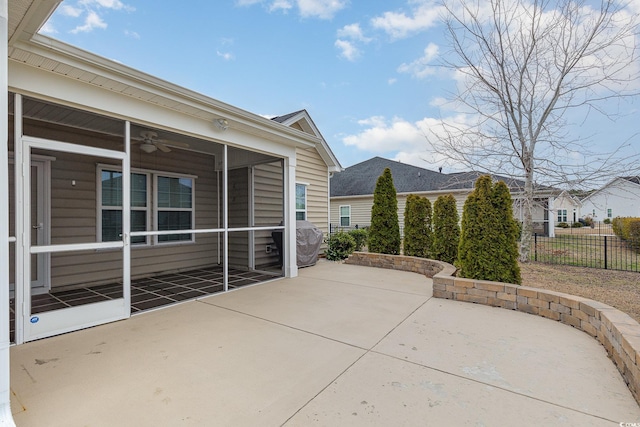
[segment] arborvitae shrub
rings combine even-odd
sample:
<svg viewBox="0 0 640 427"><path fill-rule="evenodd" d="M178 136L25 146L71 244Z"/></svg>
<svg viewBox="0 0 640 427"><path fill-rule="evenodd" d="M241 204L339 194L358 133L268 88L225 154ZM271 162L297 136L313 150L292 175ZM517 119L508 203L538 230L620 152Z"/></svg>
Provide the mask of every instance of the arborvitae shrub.
<svg viewBox="0 0 640 427"><path fill-rule="evenodd" d="M397 209L397 202L396 193L390 168L385 168L383 174L378 178L374 194L374 202L372 207L371 220L371 224L369 231L368 248L370 252L396 255L400 253L400 246L401 242Z"/></svg>
<svg viewBox="0 0 640 427"><path fill-rule="evenodd" d="M517 243L518 228L517 223L513 216L511 197L507 185L500 182L494 186L490 176L481 176L476 182L474 191L469 195L465 203L463 212L461 236L458 251L457 263L460 276L468 278L521 284L519 267L517 261L518 256Z"/></svg>
<svg viewBox="0 0 640 427"><path fill-rule="evenodd" d="M404 214L404 238L403 247L404 255L420 257L426 258L430 256L430 249L432 240L431 221L431 206L430 201L426 198L411 194L407 196Z"/></svg>
<svg viewBox="0 0 640 427"><path fill-rule="evenodd" d="M356 246L356 242L354 238L347 233L343 232L339 232L331 235L326 239L327 247L325 252L327 260L336 261L347 258L354 250Z"/></svg>
<svg viewBox="0 0 640 427"><path fill-rule="evenodd" d="M431 256L435 259L453 264L457 258L458 247L460 236L459 216L457 210L456 201L453 195L449 194L437 198L433 206L433 240Z"/></svg>

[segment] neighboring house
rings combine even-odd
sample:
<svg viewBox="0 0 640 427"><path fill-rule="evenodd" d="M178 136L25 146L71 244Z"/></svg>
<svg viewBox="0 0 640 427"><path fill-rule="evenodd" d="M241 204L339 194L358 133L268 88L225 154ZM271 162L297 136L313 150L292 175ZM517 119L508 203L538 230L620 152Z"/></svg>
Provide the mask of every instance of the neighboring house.
<svg viewBox="0 0 640 427"><path fill-rule="evenodd" d="M460 216L467 197L472 190L477 179L482 174L474 172L446 174L378 157L370 159L347 168L342 172L334 174L331 180L331 229L365 227L370 225L373 196L377 180L387 166L391 169L398 200L398 211L399 221L402 227L407 195L414 194L428 198L433 204L439 195L451 194L455 197ZM559 191L548 187L536 191L536 206L534 212L534 231L543 234L552 234L554 219L548 215L549 208ZM504 181L510 188L514 204L514 216L518 219L522 219L521 205L523 182L505 177L493 176L494 179Z"/></svg>
<svg viewBox="0 0 640 427"><path fill-rule="evenodd" d="M640 176L631 176L629 177L619 177L614 179L599 189L593 192L581 200L582 206L582 215L586 217L590 217L597 221L602 221L606 219L612 219L616 217L640 217Z"/></svg>
<svg viewBox="0 0 640 427"><path fill-rule="evenodd" d="M0 2L0 25L3 50L0 74L1 109L0 186L0 424L10 424L8 377L9 313L15 312L15 344L131 316L131 279L210 266L220 266L224 291L229 288L228 270L268 270L277 276L296 277L296 218L308 219L325 232L329 231L329 176L342 168L305 110L270 120L39 34L40 28L62 0L4 0ZM58 290L118 283L111 301L84 301L60 311L56 305L33 312L36 298ZM279 268L273 233L283 233L283 266Z"/></svg>
<svg viewBox="0 0 640 427"><path fill-rule="evenodd" d="M581 217L581 213L582 203L578 198L567 191L563 190L554 201L552 209L555 215L555 223L564 223L571 224L577 222Z"/></svg>

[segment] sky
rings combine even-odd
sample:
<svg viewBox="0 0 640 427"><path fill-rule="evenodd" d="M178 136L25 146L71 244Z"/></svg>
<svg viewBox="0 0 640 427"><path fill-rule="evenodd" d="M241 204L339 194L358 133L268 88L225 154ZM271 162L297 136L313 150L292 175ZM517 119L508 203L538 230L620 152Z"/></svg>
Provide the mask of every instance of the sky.
<svg viewBox="0 0 640 427"><path fill-rule="evenodd" d="M436 170L441 165L446 173L456 170L430 151L424 131L454 113L441 108L457 87L454 73L440 65L448 50L438 7L430 0L193 0L181 2L158 0L65 0L40 31L44 34L168 81L259 115L270 117L306 109L344 168L377 156ZM575 124L567 130L571 137L587 138L589 146L604 149L624 144L630 157L640 152L636 109L638 99L623 100L622 109L628 113L615 121L586 111L572 117Z"/></svg>

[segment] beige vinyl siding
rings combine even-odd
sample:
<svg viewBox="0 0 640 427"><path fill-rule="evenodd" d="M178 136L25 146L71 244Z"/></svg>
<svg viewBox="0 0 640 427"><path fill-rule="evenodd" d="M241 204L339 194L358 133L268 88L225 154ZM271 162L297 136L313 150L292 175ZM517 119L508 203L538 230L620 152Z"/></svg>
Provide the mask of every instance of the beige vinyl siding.
<svg viewBox="0 0 640 427"><path fill-rule="evenodd" d="M254 217L255 227L279 225L284 218L283 211L283 204L284 200L283 193L283 171L282 162L277 162L266 164L258 165L254 167L254 206L255 210ZM257 269L264 267L275 265L278 263L278 252L270 231L256 231L254 236L255 266ZM271 249L271 254L266 252L267 244Z"/></svg>
<svg viewBox="0 0 640 427"><path fill-rule="evenodd" d="M229 188L228 186L229 216L228 224L230 228L249 227L249 171L246 167L228 171ZM248 268L249 246L249 235L247 231L235 232L229 231L229 253L228 255L229 265L238 268Z"/></svg>
<svg viewBox="0 0 640 427"><path fill-rule="evenodd" d="M97 164L114 164L112 160L52 151L41 151L37 153L57 158L51 164L51 244L95 242L97 238L97 218L98 213L97 186ZM157 152L146 155L133 144L131 159L133 168L180 174L197 175L195 182L195 228L217 228L218 224L217 174L214 170L215 160L213 156L190 153L175 148L169 153ZM190 269L218 263L218 236L214 234L197 234L194 243L164 244L140 247L135 244L132 248L132 278L141 277L159 272ZM122 252L114 250L59 253L51 255L51 286L56 287L109 282L122 277ZM59 127L27 127L25 134L67 142L121 150L123 144L116 138L106 138L92 133L75 130L70 134Z"/></svg>
<svg viewBox="0 0 640 427"><path fill-rule="evenodd" d="M321 230L326 235L329 230L328 225L329 221L328 200L328 169L326 164L319 154L316 149L296 149L297 164L296 169L296 182L307 184L307 221L312 223Z"/></svg>
<svg viewBox="0 0 640 427"><path fill-rule="evenodd" d="M340 218L339 207L347 205L351 206L351 226L347 228L355 228L356 224L360 228L371 225L371 211L373 204L373 195L361 197L337 197L331 199L331 223L334 229L339 227ZM397 196L398 204L398 216L400 228L404 226L404 212L406 205L407 194L401 194ZM459 215L461 219L463 206L466 199L467 193L455 193L454 195ZM431 201L432 208L438 195L428 195L415 193L423 197L427 197Z"/></svg>

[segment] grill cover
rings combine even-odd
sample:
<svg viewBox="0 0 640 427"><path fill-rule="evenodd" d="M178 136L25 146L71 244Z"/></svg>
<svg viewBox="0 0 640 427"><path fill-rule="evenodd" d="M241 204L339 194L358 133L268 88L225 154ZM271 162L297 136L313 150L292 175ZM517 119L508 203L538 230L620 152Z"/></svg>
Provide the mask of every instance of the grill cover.
<svg viewBox="0 0 640 427"><path fill-rule="evenodd" d="M316 264L323 239L323 232L313 224L311 222L298 220L296 223L296 238L297 260L297 267L304 267L311 266Z"/></svg>

